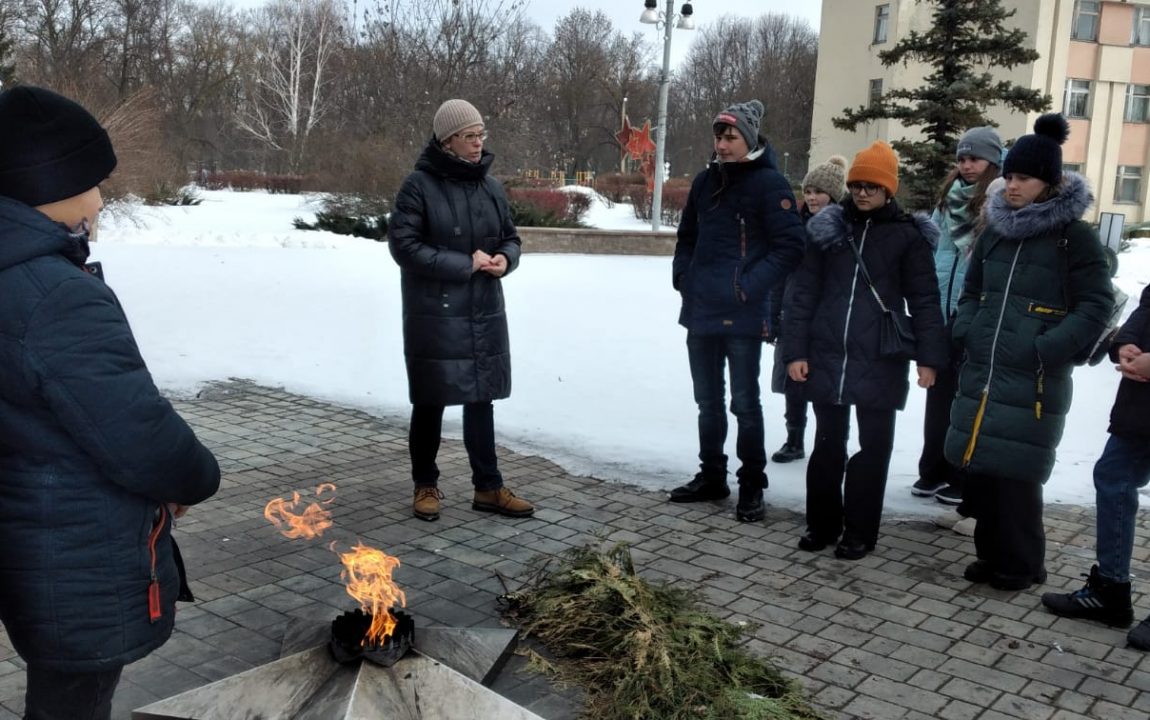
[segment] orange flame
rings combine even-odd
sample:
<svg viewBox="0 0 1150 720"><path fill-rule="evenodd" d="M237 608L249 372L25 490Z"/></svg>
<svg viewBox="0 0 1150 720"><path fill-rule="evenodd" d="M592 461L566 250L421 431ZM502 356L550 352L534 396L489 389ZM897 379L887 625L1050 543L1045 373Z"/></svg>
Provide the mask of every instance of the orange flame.
<svg viewBox="0 0 1150 720"><path fill-rule="evenodd" d="M381 643L394 632L397 622L389 610L398 602L402 607L406 605L405 593L391 580L392 571L401 565L399 559L367 546L358 541L350 552L338 554L345 569L341 573L341 577L346 583L346 592L359 603L361 609L372 616L372 623L361 644L365 645Z"/></svg>
<svg viewBox="0 0 1150 720"><path fill-rule="evenodd" d="M299 491L293 491L292 500L288 502L282 498L276 498L267 503L264 510L264 517L275 525L284 536L290 539L302 538L311 539L322 535L324 531L333 526L331 512L321 506L329 504L334 498L309 504L302 512L296 512L296 506L300 504L301 498ZM315 488L315 494L318 498L326 492L334 493L336 486L331 483L324 483Z"/></svg>

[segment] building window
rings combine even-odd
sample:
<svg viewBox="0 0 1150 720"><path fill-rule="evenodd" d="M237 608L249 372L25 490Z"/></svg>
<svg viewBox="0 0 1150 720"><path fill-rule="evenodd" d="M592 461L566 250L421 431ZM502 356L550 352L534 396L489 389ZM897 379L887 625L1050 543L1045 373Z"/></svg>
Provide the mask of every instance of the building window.
<svg viewBox="0 0 1150 720"><path fill-rule="evenodd" d="M1137 166L1127 166L1119 165L1117 172L1117 180L1115 190L1115 203L1141 203L1141 193L1142 168Z"/></svg>
<svg viewBox="0 0 1150 720"><path fill-rule="evenodd" d="M869 81L868 107L874 107L880 103L883 93L883 79L873 79Z"/></svg>
<svg viewBox="0 0 1150 720"><path fill-rule="evenodd" d="M877 5L875 14L873 38L873 44L881 44L887 42L889 21L890 15L890 4Z"/></svg>
<svg viewBox="0 0 1150 720"><path fill-rule="evenodd" d="M1135 9L1134 22L1132 33L1131 44L1142 46L1150 46L1150 7L1144 6L1140 6Z"/></svg>
<svg viewBox="0 0 1150 720"><path fill-rule="evenodd" d="M1150 122L1150 85L1143 85L1127 84L1124 118L1125 122L1142 123Z"/></svg>
<svg viewBox="0 0 1150 720"><path fill-rule="evenodd" d="M1062 167L1065 172L1072 172L1080 174L1082 173L1082 163L1063 163Z"/></svg>
<svg viewBox="0 0 1150 720"><path fill-rule="evenodd" d="M1089 118L1090 92L1091 86L1089 80L1068 79L1066 87L1063 113L1068 117L1075 118Z"/></svg>
<svg viewBox="0 0 1150 720"><path fill-rule="evenodd" d="M1071 39L1080 41L1097 42L1100 20L1100 7L1101 3L1097 0L1076 0Z"/></svg>

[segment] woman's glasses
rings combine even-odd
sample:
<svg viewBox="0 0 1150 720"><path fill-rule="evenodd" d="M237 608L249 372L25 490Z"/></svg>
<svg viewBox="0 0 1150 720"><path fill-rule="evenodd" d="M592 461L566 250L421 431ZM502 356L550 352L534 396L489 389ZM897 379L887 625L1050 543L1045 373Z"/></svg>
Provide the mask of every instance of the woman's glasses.
<svg viewBox="0 0 1150 720"><path fill-rule="evenodd" d="M877 193L883 187L881 186L868 183L856 182L847 185L849 191L855 194L867 196Z"/></svg>
<svg viewBox="0 0 1150 720"><path fill-rule="evenodd" d="M481 142L486 140L488 136L488 131L480 131L482 132L474 133L476 132L461 134L457 134L457 137L461 138L465 143L473 143L477 141Z"/></svg>

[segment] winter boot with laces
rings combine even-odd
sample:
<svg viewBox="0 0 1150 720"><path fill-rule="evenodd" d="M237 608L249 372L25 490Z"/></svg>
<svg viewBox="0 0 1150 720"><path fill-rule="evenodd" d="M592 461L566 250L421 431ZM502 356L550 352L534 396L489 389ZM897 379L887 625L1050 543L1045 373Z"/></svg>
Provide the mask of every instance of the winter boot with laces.
<svg viewBox="0 0 1150 720"><path fill-rule="evenodd" d="M1098 566L1094 564L1083 588L1068 594L1044 593L1041 599L1043 605L1058 616L1098 621L1112 627L1129 627L1133 621L1133 610L1131 600L1131 586L1130 582L1120 583L1106 579L1100 575Z"/></svg>
<svg viewBox="0 0 1150 720"><path fill-rule="evenodd" d="M698 472L693 480L684 485L671 490L669 500L678 503L689 503L724 499L730 495L730 489L727 483L725 473L721 475Z"/></svg>
<svg viewBox="0 0 1150 720"><path fill-rule="evenodd" d="M772 461L778 463L788 463L805 457L804 438L804 432L805 428L789 426L787 428L787 439L783 446L770 457Z"/></svg>
<svg viewBox="0 0 1150 720"><path fill-rule="evenodd" d="M427 521L433 521L439 518L441 505L440 501L445 495L435 486L416 486L414 496L413 513L416 518Z"/></svg>
<svg viewBox="0 0 1150 720"><path fill-rule="evenodd" d="M768 482L762 473L758 473L755 477L739 478L739 494L736 509L736 519L741 522L757 522L762 520L765 516L764 488Z"/></svg>

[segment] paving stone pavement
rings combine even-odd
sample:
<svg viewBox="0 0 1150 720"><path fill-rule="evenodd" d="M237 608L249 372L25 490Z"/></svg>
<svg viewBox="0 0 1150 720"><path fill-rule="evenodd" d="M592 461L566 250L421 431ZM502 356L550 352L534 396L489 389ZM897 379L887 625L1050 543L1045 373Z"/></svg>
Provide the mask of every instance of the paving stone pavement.
<svg viewBox="0 0 1150 720"><path fill-rule="evenodd" d="M285 628L294 617L322 621L354 606L339 580L340 564L327 545L333 539L346 547L358 538L402 559L394 577L406 591L408 608L422 625L499 626L496 597L525 573L531 558L589 542L596 534L629 543L644 576L701 585L713 610L730 620L758 623L751 645L802 682L829 718L984 720L1106 720L1150 717L1150 656L1124 647L1124 632L1044 613L1037 599L1042 590L1079 587L1092 559L1094 516L1091 509L1062 506L1047 507L1049 583L1044 588L1012 594L966 583L960 571L973 557L972 541L923 521L885 522L876 552L856 563L796 550L802 516L772 507L764 523L736 523L732 503L670 505L663 494L569 474L545 459L500 450L507 485L538 504L533 519L500 519L471 510L466 454L460 442L445 441L439 458L447 497L440 521L428 524L412 517L405 425L279 390L237 381L215 385L176 405L219 459L225 475L218 495L189 512L176 529L198 602L181 606L173 639L152 655L126 668L115 702L114 718L127 720L130 710L278 658ZM316 487L320 482L335 482L334 526L321 541L285 540L261 515L267 500ZM493 688L549 720L575 719L582 708L578 689L554 687L516 656ZM23 702L23 665L0 630L0 720L20 718ZM1150 578L1150 522L1140 514L1133 573ZM1139 613L1149 611L1150 598L1138 597Z"/></svg>

